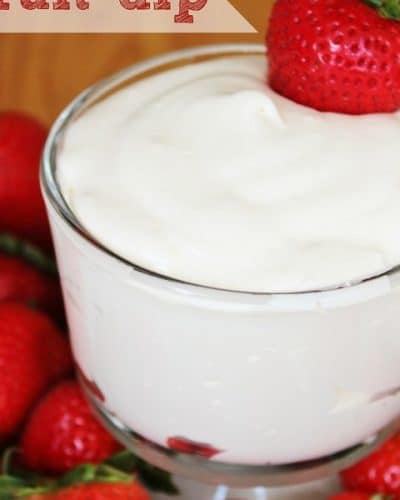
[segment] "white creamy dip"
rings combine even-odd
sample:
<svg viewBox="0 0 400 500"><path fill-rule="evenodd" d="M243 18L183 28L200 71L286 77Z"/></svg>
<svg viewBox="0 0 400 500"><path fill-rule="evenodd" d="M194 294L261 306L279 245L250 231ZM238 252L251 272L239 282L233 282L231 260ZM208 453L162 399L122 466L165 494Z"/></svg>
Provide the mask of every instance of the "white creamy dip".
<svg viewBox="0 0 400 500"><path fill-rule="evenodd" d="M64 196L81 223L93 237L114 252L135 264L156 272L186 281L226 289L260 292L315 290L369 277L400 263L400 161L397 150L400 133L400 114L350 116L319 112L296 104L274 93L266 84L266 62L263 56L234 56L188 65L143 80L106 99L79 118L68 130L58 159L58 177Z"/></svg>

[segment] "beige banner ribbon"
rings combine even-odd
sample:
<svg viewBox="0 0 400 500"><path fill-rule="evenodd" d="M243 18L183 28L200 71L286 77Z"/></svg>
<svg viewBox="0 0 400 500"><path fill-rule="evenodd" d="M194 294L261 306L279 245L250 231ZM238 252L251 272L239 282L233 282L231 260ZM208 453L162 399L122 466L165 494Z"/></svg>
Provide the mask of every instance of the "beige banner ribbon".
<svg viewBox="0 0 400 500"><path fill-rule="evenodd" d="M228 0L0 0L0 32L7 33L112 33L248 33L256 33L255 29L237 10Z"/></svg>

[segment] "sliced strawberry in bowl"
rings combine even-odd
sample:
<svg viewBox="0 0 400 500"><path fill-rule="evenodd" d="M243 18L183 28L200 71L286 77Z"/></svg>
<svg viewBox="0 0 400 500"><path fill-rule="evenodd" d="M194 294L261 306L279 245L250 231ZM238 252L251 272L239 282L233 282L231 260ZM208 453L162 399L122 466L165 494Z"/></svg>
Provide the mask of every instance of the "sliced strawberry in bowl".
<svg viewBox="0 0 400 500"><path fill-rule="evenodd" d="M194 455L205 458L209 459L217 455L223 451L216 448L209 444L196 442L182 437L170 437L167 441L167 446L172 450L181 453L185 453L190 455Z"/></svg>

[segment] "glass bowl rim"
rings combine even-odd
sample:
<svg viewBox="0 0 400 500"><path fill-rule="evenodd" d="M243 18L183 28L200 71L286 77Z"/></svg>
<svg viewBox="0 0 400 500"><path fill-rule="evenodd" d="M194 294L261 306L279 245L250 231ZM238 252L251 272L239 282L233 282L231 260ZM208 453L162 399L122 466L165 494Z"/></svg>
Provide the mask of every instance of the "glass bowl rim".
<svg viewBox="0 0 400 500"><path fill-rule="evenodd" d="M41 185L44 196L51 206L67 225L90 245L95 247L102 253L137 272L165 282L169 282L181 286L194 287L200 290L233 294L237 295L276 296L300 296L312 294L346 290L387 277L400 273L400 264L374 275L337 285L316 289L289 291L261 291L254 292L246 290L226 289L183 280L159 273L136 264L126 259L109 249L98 240L93 238L75 216L62 194L61 188L56 178L58 146L71 122L84 110L97 100L132 79L148 72L167 65L203 57L221 57L225 55L265 54L267 50L263 44L238 44L224 44L204 45L166 53L134 64L92 85L78 95L60 114L51 128L42 155L40 177Z"/></svg>

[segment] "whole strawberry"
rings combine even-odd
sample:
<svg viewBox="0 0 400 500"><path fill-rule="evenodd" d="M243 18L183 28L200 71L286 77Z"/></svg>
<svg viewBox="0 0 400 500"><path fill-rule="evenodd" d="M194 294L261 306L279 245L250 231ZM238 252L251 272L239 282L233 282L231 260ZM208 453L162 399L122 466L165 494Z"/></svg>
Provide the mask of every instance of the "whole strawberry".
<svg viewBox="0 0 400 500"><path fill-rule="evenodd" d="M269 82L273 89L282 95L294 101L321 111L354 114L362 114L384 112L392 112L400 108L400 23L383 15L400 19L400 3L388 0L276 0L272 13L267 38L269 65Z"/></svg>
<svg viewBox="0 0 400 500"><path fill-rule="evenodd" d="M0 302L11 301L20 302L35 306L47 312L56 318L62 318L63 314L63 303L61 291L59 283L55 277L42 273L33 266L20 259L0 254Z"/></svg>
<svg viewBox="0 0 400 500"><path fill-rule="evenodd" d="M75 485L70 487L48 495L44 495L29 497L32 500L150 500L150 496L139 483L135 482L129 483L99 483Z"/></svg>
<svg viewBox="0 0 400 500"><path fill-rule="evenodd" d="M342 482L347 489L355 489L370 492L379 492L387 494L394 494L400 496L400 433L385 442L382 447L355 465L341 473Z"/></svg>
<svg viewBox="0 0 400 500"><path fill-rule="evenodd" d="M77 382L72 380L63 382L52 389L39 403L32 413L23 432L21 441L22 459L25 465L34 471L56 475L63 473L78 465L86 463L99 463L107 458L121 447L101 425L94 416Z"/></svg>
<svg viewBox="0 0 400 500"><path fill-rule="evenodd" d="M69 347L67 341L49 319L42 313L35 311L24 305L12 303L0 304L0 442L4 441L16 432L33 404L49 385L68 373L72 366L72 361Z"/></svg>
<svg viewBox="0 0 400 500"><path fill-rule="evenodd" d="M47 248L51 247L51 240L48 221L43 200L41 195L39 181L39 169L41 153L46 139L46 131L41 125L31 118L17 113L1 113L0 118L0 232L5 231L14 233Z"/></svg>

